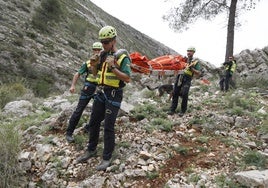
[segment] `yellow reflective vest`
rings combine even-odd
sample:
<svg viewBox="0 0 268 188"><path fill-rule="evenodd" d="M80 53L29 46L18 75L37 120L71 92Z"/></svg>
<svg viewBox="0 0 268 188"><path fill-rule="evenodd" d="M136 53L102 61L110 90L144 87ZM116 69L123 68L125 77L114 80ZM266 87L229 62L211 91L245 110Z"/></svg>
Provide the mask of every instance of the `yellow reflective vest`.
<svg viewBox="0 0 268 188"><path fill-rule="evenodd" d="M193 66L193 67L197 64L198 60L195 59L185 68L184 73L185 74L192 77L194 74L191 70L190 67Z"/></svg>
<svg viewBox="0 0 268 188"><path fill-rule="evenodd" d="M116 75L110 70L107 62L103 62L103 63L100 70L99 69L97 74L98 80L98 84L100 85L104 85L118 88L119 87L120 79L118 79ZM121 64L123 60L126 56L125 54L122 54L118 59L115 66L120 67Z"/></svg>
<svg viewBox="0 0 268 188"><path fill-rule="evenodd" d="M88 76L87 74L86 81L87 81L95 83L97 83L97 77L93 75L91 69L90 61L89 59L86 63L88 71Z"/></svg>
<svg viewBox="0 0 268 188"><path fill-rule="evenodd" d="M236 69L236 65L237 66L235 61L232 61L232 64L225 67L226 72L227 71L231 71L229 72L234 73Z"/></svg>

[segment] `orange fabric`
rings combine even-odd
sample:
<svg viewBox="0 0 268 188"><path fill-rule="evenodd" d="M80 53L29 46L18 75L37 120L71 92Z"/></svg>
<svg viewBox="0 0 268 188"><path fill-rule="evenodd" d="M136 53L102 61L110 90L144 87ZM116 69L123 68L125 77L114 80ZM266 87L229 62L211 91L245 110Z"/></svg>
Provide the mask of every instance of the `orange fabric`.
<svg viewBox="0 0 268 188"><path fill-rule="evenodd" d="M210 85L210 81L204 78L201 79L201 80L203 84Z"/></svg>
<svg viewBox="0 0 268 188"><path fill-rule="evenodd" d="M160 71L159 73L160 75L164 75L166 70L174 70L174 72L180 70L184 69L186 66L186 61L184 57L180 55L166 55L155 58L151 60L149 60L146 56L142 56L140 53L136 52L130 54L130 57L132 61L131 67L133 72L138 72L148 74L152 73L152 71Z"/></svg>
<svg viewBox="0 0 268 188"><path fill-rule="evenodd" d="M149 72L149 65L146 63L150 60L145 56L142 56L140 53L136 52L132 53L131 52L130 57L132 62L131 64L131 68L133 72L138 72L142 73L149 74L150 70Z"/></svg>
<svg viewBox="0 0 268 188"><path fill-rule="evenodd" d="M180 55L165 55L153 59L148 62L148 64L153 68L151 69L160 70L180 70L185 68L186 66L186 62L184 58Z"/></svg>

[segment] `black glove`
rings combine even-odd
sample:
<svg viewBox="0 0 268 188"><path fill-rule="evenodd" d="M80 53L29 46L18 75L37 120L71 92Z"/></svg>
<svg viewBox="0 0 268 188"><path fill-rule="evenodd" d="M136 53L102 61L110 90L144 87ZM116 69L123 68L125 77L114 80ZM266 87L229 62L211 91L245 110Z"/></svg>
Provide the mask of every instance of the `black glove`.
<svg viewBox="0 0 268 188"><path fill-rule="evenodd" d="M223 65L225 66L226 65L230 65L231 62L224 62Z"/></svg>

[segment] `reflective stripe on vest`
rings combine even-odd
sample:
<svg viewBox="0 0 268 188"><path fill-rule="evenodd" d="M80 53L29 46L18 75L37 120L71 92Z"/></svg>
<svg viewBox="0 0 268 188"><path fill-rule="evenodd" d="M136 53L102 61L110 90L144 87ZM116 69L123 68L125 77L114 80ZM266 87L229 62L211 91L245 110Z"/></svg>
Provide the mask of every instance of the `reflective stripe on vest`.
<svg viewBox="0 0 268 188"><path fill-rule="evenodd" d="M235 72L236 68L236 63L234 61L231 68L232 73L233 72Z"/></svg>
<svg viewBox="0 0 268 188"><path fill-rule="evenodd" d="M190 63L189 67L188 66L184 71L184 75L185 74L192 77L194 73L192 72L190 68L189 68L191 66L195 66L197 64L197 60L195 61L194 61Z"/></svg>
<svg viewBox="0 0 268 188"><path fill-rule="evenodd" d="M235 72L236 68L236 62L234 61L232 61L232 65L229 65L225 67L226 72L227 71L231 71L232 73Z"/></svg>
<svg viewBox="0 0 268 188"><path fill-rule="evenodd" d="M120 79L118 79L116 75L111 71L113 70L108 70L108 64L107 62L103 62L101 69L101 70L98 71L98 84L105 85L113 87L119 87ZM117 61L116 64L120 67L121 64L123 60L126 56L125 54L122 54Z"/></svg>
<svg viewBox="0 0 268 188"><path fill-rule="evenodd" d="M86 81L97 83L97 77L95 76L91 73L91 68L90 61L89 59L86 63L88 71L88 74L86 78Z"/></svg>

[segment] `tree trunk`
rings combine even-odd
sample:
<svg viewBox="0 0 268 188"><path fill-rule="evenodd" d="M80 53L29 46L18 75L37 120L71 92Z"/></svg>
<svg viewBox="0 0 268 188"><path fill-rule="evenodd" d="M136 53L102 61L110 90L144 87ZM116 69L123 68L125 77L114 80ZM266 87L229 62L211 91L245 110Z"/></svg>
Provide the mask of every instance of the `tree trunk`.
<svg viewBox="0 0 268 188"><path fill-rule="evenodd" d="M232 0L231 3L229 11L228 25L227 30L227 41L226 48L225 61L228 61L228 57L231 56L233 56L234 40L234 34L235 22L236 12L237 0Z"/></svg>

